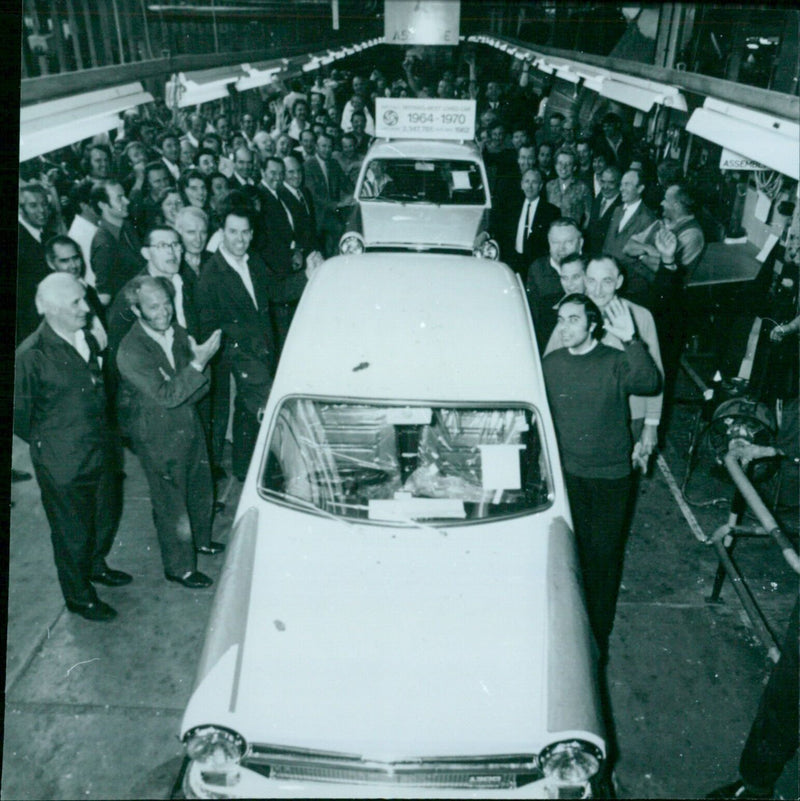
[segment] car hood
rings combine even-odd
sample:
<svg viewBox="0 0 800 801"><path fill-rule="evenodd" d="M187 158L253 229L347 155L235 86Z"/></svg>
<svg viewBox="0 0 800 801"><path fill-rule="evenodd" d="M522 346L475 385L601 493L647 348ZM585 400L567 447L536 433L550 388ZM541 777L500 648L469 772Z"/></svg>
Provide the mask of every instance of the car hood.
<svg viewBox="0 0 800 801"><path fill-rule="evenodd" d="M354 754L380 760L427 755L463 755L535 753L554 737L548 733L547 682L548 590L547 556L550 525L545 515L443 529L354 525L282 509L260 533L255 555L244 646L233 646L197 689L184 719L184 727L210 722L232 727L250 742ZM585 612L566 608L558 612L564 617Z"/></svg>
<svg viewBox="0 0 800 801"><path fill-rule="evenodd" d="M360 203L363 235L367 247L432 247L460 249L471 252L485 211L484 206L438 205L427 203L412 203L404 204L385 202L363 201Z"/></svg>

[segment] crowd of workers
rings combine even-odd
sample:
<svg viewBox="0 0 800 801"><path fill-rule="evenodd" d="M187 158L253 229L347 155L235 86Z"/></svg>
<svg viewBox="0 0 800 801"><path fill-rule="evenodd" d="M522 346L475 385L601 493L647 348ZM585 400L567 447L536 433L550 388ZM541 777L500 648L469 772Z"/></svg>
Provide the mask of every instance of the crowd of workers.
<svg viewBox="0 0 800 801"><path fill-rule="evenodd" d="M634 137L620 116L607 109L588 125L553 109L531 88L527 64L502 80L478 81L474 55L466 54L461 67L436 73L409 56L394 76L337 71L263 91L259 113L169 112L164 105L126 112L117 136L100 136L23 165L19 210L15 432L28 443L50 528L59 580L68 609L90 620L111 620L117 613L97 595L94 585L123 586L133 577L106 564L122 508L122 446L129 445L140 459L148 481L165 577L190 588L208 587L212 579L197 570L196 553L218 554L225 546L211 539L216 483L225 477L223 459L234 380L231 472L243 481L251 457L263 407L294 310L314 267L337 252L359 171L374 134L375 98L382 96L429 96L477 100L476 140L484 158L493 202L487 233L499 243L500 258L520 275L526 287L563 457L591 623L602 658L606 657L621 574L635 466L647 470L678 367L686 320L685 283L703 253L705 237L677 156Z"/></svg>

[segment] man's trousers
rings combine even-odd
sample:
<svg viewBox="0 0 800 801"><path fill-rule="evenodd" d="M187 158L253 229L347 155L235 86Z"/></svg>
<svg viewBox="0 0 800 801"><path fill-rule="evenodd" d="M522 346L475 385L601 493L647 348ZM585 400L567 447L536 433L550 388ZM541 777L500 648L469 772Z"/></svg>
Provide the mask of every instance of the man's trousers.
<svg viewBox="0 0 800 801"><path fill-rule="evenodd" d="M609 637L613 626L618 592L621 580L627 534L627 523L631 485L631 475L616 479L585 478L564 473L571 508L583 579L588 616L602 659L607 658Z"/></svg>

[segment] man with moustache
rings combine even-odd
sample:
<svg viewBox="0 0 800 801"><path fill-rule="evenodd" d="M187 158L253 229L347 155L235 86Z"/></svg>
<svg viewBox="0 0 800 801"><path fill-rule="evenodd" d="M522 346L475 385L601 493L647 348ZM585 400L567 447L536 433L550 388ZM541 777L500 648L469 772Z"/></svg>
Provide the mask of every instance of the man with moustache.
<svg viewBox="0 0 800 801"><path fill-rule="evenodd" d="M626 521L632 485L631 472L631 439L628 421L628 395L648 394L659 390L660 375L656 365L638 336L630 309L617 298L608 302L604 315L589 298L581 294L570 294L559 303L557 329L562 346L545 357L543 364L545 383L558 439L581 567L588 615L602 661L607 661L609 638L613 624L627 536ZM606 331L622 343L622 349L610 348L601 342Z"/></svg>
<svg viewBox="0 0 800 801"><path fill-rule="evenodd" d="M631 461L645 471L657 444L659 427L663 405L663 391L653 395L643 396L631 395L629 399L631 428L634 445ZM623 283L623 277L616 262L611 257L602 257L591 260L587 266L584 279L585 293L604 314L610 302L618 299L618 292ZM637 332L657 366L663 379L664 374L658 337L653 316L645 307L627 300L622 300L626 307L630 310ZM607 330L602 341L606 346L623 349L623 343ZM558 332L554 331L546 348L545 355L562 346ZM567 258L561 270L566 270Z"/></svg>

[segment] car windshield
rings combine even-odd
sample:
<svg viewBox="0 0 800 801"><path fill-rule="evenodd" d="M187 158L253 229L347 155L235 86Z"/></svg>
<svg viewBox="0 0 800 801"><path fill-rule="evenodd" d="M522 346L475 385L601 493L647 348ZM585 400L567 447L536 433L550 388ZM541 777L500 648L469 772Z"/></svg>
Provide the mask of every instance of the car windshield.
<svg viewBox="0 0 800 801"><path fill-rule="evenodd" d="M423 202L444 205L485 205L486 195L479 164L472 161L386 158L369 161L358 196L360 200L380 200L394 202Z"/></svg>
<svg viewBox="0 0 800 801"><path fill-rule="evenodd" d="M552 485L538 417L533 409L510 405L475 408L352 403L292 397L281 404L273 426L260 481L261 494L290 502L296 498L298 506L308 510L310 504L326 514L381 523L413 523L420 520L450 524L464 520L487 519L536 511L550 504Z"/></svg>

